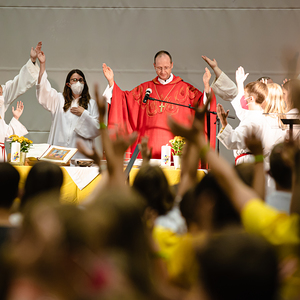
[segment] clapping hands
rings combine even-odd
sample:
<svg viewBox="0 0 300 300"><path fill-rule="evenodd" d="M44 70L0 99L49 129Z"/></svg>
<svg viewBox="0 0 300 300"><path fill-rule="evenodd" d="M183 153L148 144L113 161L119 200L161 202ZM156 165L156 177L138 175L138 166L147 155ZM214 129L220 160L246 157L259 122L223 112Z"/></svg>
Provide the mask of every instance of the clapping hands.
<svg viewBox="0 0 300 300"><path fill-rule="evenodd" d="M30 56L33 63L35 63L38 55L41 51L42 44L41 40L34 49L33 46L31 49Z"/></svg>

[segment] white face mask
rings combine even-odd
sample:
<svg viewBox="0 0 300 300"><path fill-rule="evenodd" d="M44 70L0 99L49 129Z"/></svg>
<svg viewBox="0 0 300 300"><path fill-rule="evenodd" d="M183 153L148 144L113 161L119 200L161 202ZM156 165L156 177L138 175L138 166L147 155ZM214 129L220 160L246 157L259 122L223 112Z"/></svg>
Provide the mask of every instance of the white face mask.
<svg viewBox="0 0 300 300"><path fill-rule="evenodd" d="M71 84L71 89L74 94L79 95L81 94L84 88L84 84L79 82L79 81L73 84Z"/></svg>
<svg viewBox="0 0 300 300"><path fill-rule="evenodd" d="M2 107L4 103L4 98L2 94L0 97L0 107Z"/></svg>

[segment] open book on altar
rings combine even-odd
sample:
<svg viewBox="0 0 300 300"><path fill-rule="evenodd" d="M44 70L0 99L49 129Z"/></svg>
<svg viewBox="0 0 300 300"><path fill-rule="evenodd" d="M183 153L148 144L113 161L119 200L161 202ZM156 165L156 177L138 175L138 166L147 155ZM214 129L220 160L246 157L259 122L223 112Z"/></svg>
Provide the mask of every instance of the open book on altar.
<svg viewBox="0 0 300 300"><path fill-rule="evenodd" d="M33 144L30 148L26 156L29 161L39 160L52 162L58 164L67 164L70 159L74 156L77 151L77 148L70 148L59 146L52 145L48 144Z"/></svg>

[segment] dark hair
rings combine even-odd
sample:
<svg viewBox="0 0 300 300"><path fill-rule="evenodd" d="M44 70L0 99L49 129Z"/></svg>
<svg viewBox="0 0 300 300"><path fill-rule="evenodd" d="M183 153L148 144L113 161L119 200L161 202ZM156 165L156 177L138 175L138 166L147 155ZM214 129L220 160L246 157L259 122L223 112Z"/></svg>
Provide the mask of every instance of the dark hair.
<svg viewBox="0 0 300 300"><path fill-rule="evenodd" d="M241 223L240 216L232 205L230 200L221 188L212 173L207 173L197 185L196 187L190 190L184 195L182 200L180 203L180 209L182 216L185 218L188 228L192 222L199 223L203 220L199 220L198 212L201 207L201 203L207 199L212 199L215 203L213 210L213 226L216 231L230 225L240 225Z"/></svg>
<svg viewBox="0 0 300 300"><path fill-rule="evenodd" d="M155 54L154 59L154 63L156 63L156 58L162 56L162 55L166 55L169 56L171 64L172 62L172 57L169 52L168 52L164 50L161 50Z"/></svg>
<svg viewBox="0 0 300 300"><path fill-rule="evenodd" d="M251 82L246 85L245 90L249 95L249 96L253 96L255 98L255 102L259 104L261 104L264 102L268 95L268 89L267 85L261 82L257 81L253 82Z"/></svg>
<svg viewBox="0 0 300 300"><path fill-rule="evenodd" d="M237 173L244 183L249 186L252 187L254 175L254 164L252 163L243 163L239 164L234 166L234 167Z"/></svg>
<svg viewBox="0 0 300 300"><path fill-rule="evenodd" d="M288 165L287 165L282 157L282 152L284 148L284 143L280 143L276 145L273 147L270 157L270 174L274 179L277 184L282 188L290 190L292 186L292 168Z"/></svg>
<svg viewBox="0 0 300 300"><path fill-rule="evenodd" d="M279 283L278 276L278 263L275 249L265 240L261 237L236 230L232 230L212 237L204 248L198 252L198 260L200 268L200 281L211 300L241 300L269 300L276 299L276 296Z"/></svg>
<svg viewBox="0 0 300 300"><path fill-rule="evenodd" d="M291 79L287 81L281 86L284 88L289 92L293 85L297 83L299 83L299 79Z"/></svg>
<svg viewBox="0 0 300 300"><path fill-rule="evenodd" d="M72 101L72 92L71 88L67 86L67 83L70 83L70 79L73 74L76 73L81 76L84 80L84 88L82 92L81 97L79 100L79 106L84 107L82 108L87 109L88 107L89 101L91 98L90 94L89 93L89 89L84 75L82 71L78 69L74 69L68 73L65 84L63 94L65 101L64 107L63 108L65 112L70 108Z"/></svg>
<svg viewBox="0 0 300 300"><path fill-rule="evenodd" d="M28 174L25 184L24 190L25 190L21 203L22 210L29 200L39 194L52 191L57 191L59 194L63 181L63 174L61 169L59 166L49 162L37 162L31 169Z"/></svg>
<svg viewBox="0 0 300 300"><path fill-rule="evenodd" d="M266 80L272 79L271 80L273 79L267 76L264 76L259 78L258 77L257 81Z"/></svg>
<svg viewBox="0 0 300 300"><path fill-rule="evenodd" d="M141 194L147 202L147 206L149 206L157 211L158 215L164 215L173 207L174 201L174 196L172 193L167 180L161 168L157 166L146 165L141 167L133 182L133 188Z"/></svg>
<svg viewBox="0 0 300 300"><path fill-rule="evenodd" d="M12 206L14 200L18 195L18 188L20 177L19 172L10 164L6 162L1 162L0 165L0 186L1 194L0 207L2 207L8 209Z"/></svg>
<svg viewBox="0 0 300 300"><path fill-rule="evenodd" d="M300 96L300 80L298 79L291 79L284 83L282 87L288 92L288 100L291 107L293 108L295 107L295 103L297 103Z"/></svg>
<svg viewBox="0 0 300 300"><path fill-rule="evenodd" d="M145 207L144 199L132 189L123 189L108 189L100 194L91 205L87 207L87 212L89 224L86 226L92 226L96 239L94 238L92 242L95 246L101 249L107 249L112 253L117 253L119 252L124 253L122 267L137 288L148 296L153 290L153 286L151 280L149 260L150 250L145 228L142 219L143 212Z"/></svg>

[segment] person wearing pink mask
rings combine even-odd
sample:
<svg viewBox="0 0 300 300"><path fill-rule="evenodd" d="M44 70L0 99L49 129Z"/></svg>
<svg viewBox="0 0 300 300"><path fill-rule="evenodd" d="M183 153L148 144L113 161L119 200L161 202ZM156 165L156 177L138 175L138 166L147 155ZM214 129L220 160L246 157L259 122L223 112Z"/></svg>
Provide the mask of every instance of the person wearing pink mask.
<svg viewBox="0 0 300 300"><path fill-rule="evenodd" d="M92 148L93 141L99 134L98 108L95 100L91 99L88 86L83 72L77 69L70 71L67 76L63 93L58 92L52 88L50 83L47 78L47 74L45 65L46 61L45 53L41 52L37 55L40 62L40 70L36 92L37 98L40 104L47 110L51 112L52 116L52 123L48 139L48 144L66 147L76 148L76 140L79 139L83 140L87 147ZM78 151L73 158L84 158L85 156Z"/></svg>

